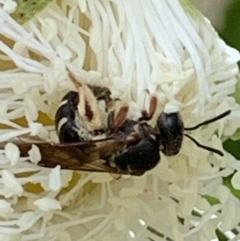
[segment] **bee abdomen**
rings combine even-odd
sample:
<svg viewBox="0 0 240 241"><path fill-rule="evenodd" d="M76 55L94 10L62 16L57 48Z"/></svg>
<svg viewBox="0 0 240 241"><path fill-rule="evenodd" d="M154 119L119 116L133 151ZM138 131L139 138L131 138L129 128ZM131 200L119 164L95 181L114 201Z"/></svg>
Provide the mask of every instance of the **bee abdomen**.
<svg viewBox="0 0 240 241"><path fill-rule="evenodd" d="M70 143L82 141L84 140L79 135L79 130L75 123L77 107L79 102L79 97L78 93L74 91L69 91L63 98L61 103L60 104L55 116L55 124L60 143Z"/></svg>

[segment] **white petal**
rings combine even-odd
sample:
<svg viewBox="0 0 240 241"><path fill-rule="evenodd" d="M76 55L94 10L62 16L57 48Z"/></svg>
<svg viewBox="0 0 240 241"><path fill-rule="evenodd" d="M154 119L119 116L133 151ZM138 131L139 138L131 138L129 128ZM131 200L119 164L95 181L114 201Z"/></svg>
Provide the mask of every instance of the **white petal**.
<svg viewBox="0 0 240 241"><path fill-rule="evenodd" d="M56 191L60 189L62 185L61 180L61 178L60 165L57 166L50 171L49 178L49 186L51 190Z"/></svg>
<svg viewBox="0 0 240 241"><path fill-rule="evenodd" d="M42 25L41 28L42 28L42 32L45 37L48 41L52 41L56 36L57 35L58 27L54 19L49 18L42 20L44 19L39 18L40 21Z"/></svg>
<svg viewBox="0 0 240 241"><path fill-rule="evenodd" d="M1 101L0 115L2 117L3 117L7 114L8 106L6 103L2 102Z"/></svg>
<svg viewBox="0 0 240 241"><path fill-rule="evenodd" d="M38 110L29 93L26 93L24 97L24 101L26 106L25 107L25 112L26 118L29 122L36 121L38 116Z"/></svg>
<svg viewBox="0 0 240 241"><path fill-rule="evenodd" d="M0 233L0 240L5 241L17 241L21 240L21 234L8 234Z"/></svg>
<svg viewBox="0 0 240 241"><path fill-rule="evenodd" d="M42 198L37 200L32 203L39 208L41 210L46 212L52 210L61 210L61 206L59 202L57 200L45 197L46 198Z"/></svg>
<svg viewBox="0 0 240 241"><path fill-rule="evenodd" d="M43 127L44 126L40 123L35 123L31 122L29 126L31 131L31 135L33 135L34 136L39 134L39 133Z"/></svg>
<svg viewBox="0 0 240 241"><path fill-rule="evenodd" d="M61 59L68 60L72 57L72 53L64 46L60 46L56 47L56 49L58 53L61 58Z"/></svg>
<svg viewBox="0 0 240 241"><path fill-rule="evenodd" d="M20 227L24 227L35 215L35 213L31 211L27 212L25 212L20 218L16 224L17 225Z"/></svg>
<svg viewBox="0 0 240 241"><path fill-rule="evenodd" d="M15 176L10 172L6 170L2 170L2 178L3 182L7 188L8 188L16 194L20 196L21 194L22 196L23 190L23 189L21 185Z"/></svg>
<svg viewBox="0 0 240 241"><path fill-rule="evenodd" d="M235 189L240 190L240 171L239 171L235 173L232 178L231 181L232 184Z"/></svg>
<svg viewBox="0 0 240 241"><path fill-rule="evenodd" d="M62 187L67 187L69 184L70 180L72 180L73 176L73 172L68 170L61 170L61 175Z"/></svg>
<svg viewBox="0 0 240 241"><path fill-rule="evenodd" d="M5 12L12 13L16 10L17 6L17 2L16 2L12 0L7 0L4 5L3 8L5 10L7 11Z"/></svg>
<svg viewBox="0 0 240 241"><path fill-rule="evenodd" d="M36 164L41 160L41 156L40 149L38 148L39 147L33 144L31 149L28 153L30 158L30 161L35 164Z"/></svg>
<svg viewBox="0 0 240 241"><path fill-rule="evenodd" d="M27 92L29 88L28 83L27 85L26 81L20 79L20 80L15 83L14 84L12 88L15 93L18 94L22 94Z"/></svg>
<svg viewBox="0 0 240 241"><path fill-rule="evenodd" d="M15 144L11 143L7 143L5 147L5 152L6 156L10 161L12 166L16 165L16 164L18 161L20 157L20 151L19 149Z"/></svg>
<svg viewBox="0 0 240 241"><path fill-rule="evenodd" d="M11 207L11 203L8 202L4 200L0 200L0 209L9 208Z"/></svg>
<svg viewBox="0 0 240 241"><path fill-rule="evenodd" d="M220 185L219 187L218 185L216 192L217 190L217 196L219 199L221 203L226 203L228 199L230 194L230 190L226 187L222 185Z"/></svg>
<svg viewBox="0 0 240 241"><path fill-rule="evenodd" d="M0 216L3 215L10 214L14 212L14 210L15 209L11 208L11 203L8 202L4 200L0 200Z"/></svg>
<svg viewBox="0 0 240 241"><path fill-rule="evenodd" d="M15 193L10 189L6 186L4 186L4 187L0 189L0 194L6 198L9 198L15 195Z"/></svg>

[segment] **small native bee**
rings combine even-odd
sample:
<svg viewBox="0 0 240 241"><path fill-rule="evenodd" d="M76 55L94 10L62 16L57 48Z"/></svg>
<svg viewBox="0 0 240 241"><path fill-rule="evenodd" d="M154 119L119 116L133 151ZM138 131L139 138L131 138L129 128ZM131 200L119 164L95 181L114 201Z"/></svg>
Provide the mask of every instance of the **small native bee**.
<svg viewBox="0 0 240 241"><path fill-rule="evenodd" d="M196 145L219 155L223 156L222 152L216 149L200 144L190 136L183 131L194 130L199 127L210 123L220 119L230 114L230 111L227 111L222 114L210 120L204 122L192 128L184 128L181 118L179 113L161 113L155 128L153 128L144 121L139 121L127 120L119 127L117 132L113 133L106 138L97 140L69 143L52 144L50 143L35 143L39 148L42 155L42 159L38 165L51 168L60 165L62 169L77 170L93 172L103 172L121 174L142 175L147 171L152 169L160 162L160 149L166 156L176 155L181 148L183 136L190 138ZM32 144L28 143L20 143L18 146L23 156L27 156Z"/></svg>
<svg viewBox="0 0 240 241"><path fill-rule="evenodd" d="M35 143L39 148L42 155L39 165L46 167L54 167L59 164L62 169L80 170L94 172L104 172L120 174L142 175L147 171L152 169L160 162L160 150L167 156L177 155L182 146L183 136L190 138L196 145L219 155L223 156L222 152L213 148L205 146L199 143L189 135L184 133L186 131L191 131L225 117L231 113L227 111L216 117L190 128L185 128L180 113L176 112L172 113L166 113L162 112L157 119L156 126L152 127L148 123L156 111L157 105L157 98L152 96L150 102L149 111L144 110L141 117L137 120L132 120L127 118L128 110L128 105L123 105L118 112L112 111L106 113L108 116L107 126L105 126L101 118L101 114L98 109L97 104L99 100L105 100L107 109L112 104L111 93L109 89L104 87L86 85L76 81L74 76L70 72L70 75L78 91L71 91L65 95L56 113L55 121L57 133L61 144L39 143ZM25 143L18 145L23 156L27 155L27 151L31 148L30 144Z"/></svg>

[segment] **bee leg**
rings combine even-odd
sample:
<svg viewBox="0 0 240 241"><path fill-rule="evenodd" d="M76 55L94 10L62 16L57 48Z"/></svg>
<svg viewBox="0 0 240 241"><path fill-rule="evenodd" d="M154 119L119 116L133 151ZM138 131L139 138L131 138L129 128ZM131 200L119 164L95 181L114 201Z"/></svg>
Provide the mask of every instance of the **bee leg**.
<svg viewBox="0 0 240 241"><path fill-rule="evenodd" d="M157 97L155 96L151 96L149 108L149 111L144 110L140 113L143 115L139 118L139 121L146 120L144 121L149 121L153 116L156 110L157 106Z"/></svg>
<svg viewBox="0 0 240 241"><path fill-rule="evenodd" d="M76 89L77 89L83 85L84 84L79 81L77 81L77 77L67 68L66 68L68 72L68 74L70 78Z"/></svg>
<svg viewBox="0 0 240 241"><path fill-rule="evenodd" d="M86 96L87 94L85 92L84 84L79 81L77 81L77 77L67 68L67 69L69 76L77 91L79 96L79 102L77 108L80 116L87 116L90 121L91 119L93 114L90 107L89 106Z"/></svg>
<svg viewBox="0 0 240 241"><path fill-rule="evenodd" d="M79 115L82 116L86 116L90 122L92 119L94 114L94 110L92 109L96 109L97 101L93 93L90 88L86 85L77 80L77 78L67 67L67 70L69 74L69 76L77 91L79 96L79 102L78 107Z"/></svg>
<svg viewBox="0 0 240 241"><path fill-rule="evenodd" d="M111 111L108 116L108 128L110 132L110 133L114 133L120 126L122 126L125 121L126 121L128 112L129 110L129 106L125 104L124 104L116 114L115 115L115 111Z"/></svg>
<svg viewBox="0 0 240 241"><path fill-rule="evenodd" d="M111 92L107 87L92 85L87 85L91 90L93 93L93 94L98 101L103 100L106 104L106 106L110 105L113 101L113 99L111 97Z"/></svg>
<svg viewBox="0 0 240 241"><path fill-rule="evenodd" d="M88 86L91 90L98 101L102 100L104 101L106 105L105 110L107 112L109 112L110 109L112 109L117 101L121 101L119 100L121 99L117 98L112 99L111 96L111 91L107 87L91 85L88 85Z"/></svg>
<svg viewBox="0 0 240 241"><path fill-rule="evenodd" d="M77 80L76 76L67 68L68 73L70 78L75 86L79 94L79 101L78 110L79 114L85 121L88 125L90 130L100 130L103 128L102 115L100 110L99 109L98 105L98 101L92 90L90 89L88 85L85 84L78 81Z"/></svg>
<svg viewBox="0 0 240 241"><path fill-rule="evenodd" d="M107 87L91 85L84 84L79 81L77 81L77 77L67 68L67 70L69 74L69 76L74 85L75 85L76 89L78 89L84 85L85 85L85 89L87 88L90 90L91 94L91 95L88 94L89 99L93 100L92 96L94 96L94 99L98 100L96 101L104 100L106 104L106 111L108 111L109 107L110 109L115 102L116 101L120 99L112 99L111 96L111 92Z"/></svg>

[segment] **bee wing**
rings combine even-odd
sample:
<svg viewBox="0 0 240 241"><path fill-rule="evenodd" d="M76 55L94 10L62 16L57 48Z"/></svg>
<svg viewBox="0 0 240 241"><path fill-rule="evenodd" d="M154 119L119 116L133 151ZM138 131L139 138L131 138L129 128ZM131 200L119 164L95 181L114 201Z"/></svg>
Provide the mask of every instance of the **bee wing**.
<svg viewBox="0 0 240 241"><path fill-rule="evenodd" d="M109 141L107 140L111 140L114 138L105 138L101 139L86 141L77 142L67 143L52 143L52 145L62 147L60 146L68 147L66 146L71 147L77 147L79 148L92 147L97 145L97 143L103 143Z"/></svg>
<svg viewBox="0 0 240 241"><path fill-rule="evenodd" d="M54 144L48 143L15 143L18 147L20 150L21 156L26 156L30 155L28 153L31 149L33 144L37 146L39 148L41 155L41 160L38 165L49 167L54 167L57 165L61 165L62 167L67 169L68 163L72 168L76 165L80 165L85 162L91 161L90 157L86 155L79 149L75 147L63 146L55 146Z"/></svg>
<svg viewBox="0 0 240 241"><path fill-rule="evenodd" d="M53 144L54 147L74 149L80 150L84 155L88 156L88 159L92 160L96 160L96 158L100 158L99 159L110 156L119 151L130 141L126 139L122 140L113 138L106 138L106 139L87 141L75 143L65 143Z"/></svg>
<svg viewBox="0 0 240 241"><path fill-rule="evenodd" d="M93 172L101 172L121 174L131 174L127 172L121 171L116 167L109 166L104 159L106 159L122 149L123 149L127 141L120 141L116 139L104 139L100 140L75 143L60 144L42 143L16 143L20 150L22 156L28 156L28 151L32 148L32 144L36 145L39 149L41 154L41 161L37 164L42 167L53 168L60 164L61 169L76 170L86 171ZM131 175L140 175L142 174L135 173Z"/></svg>

